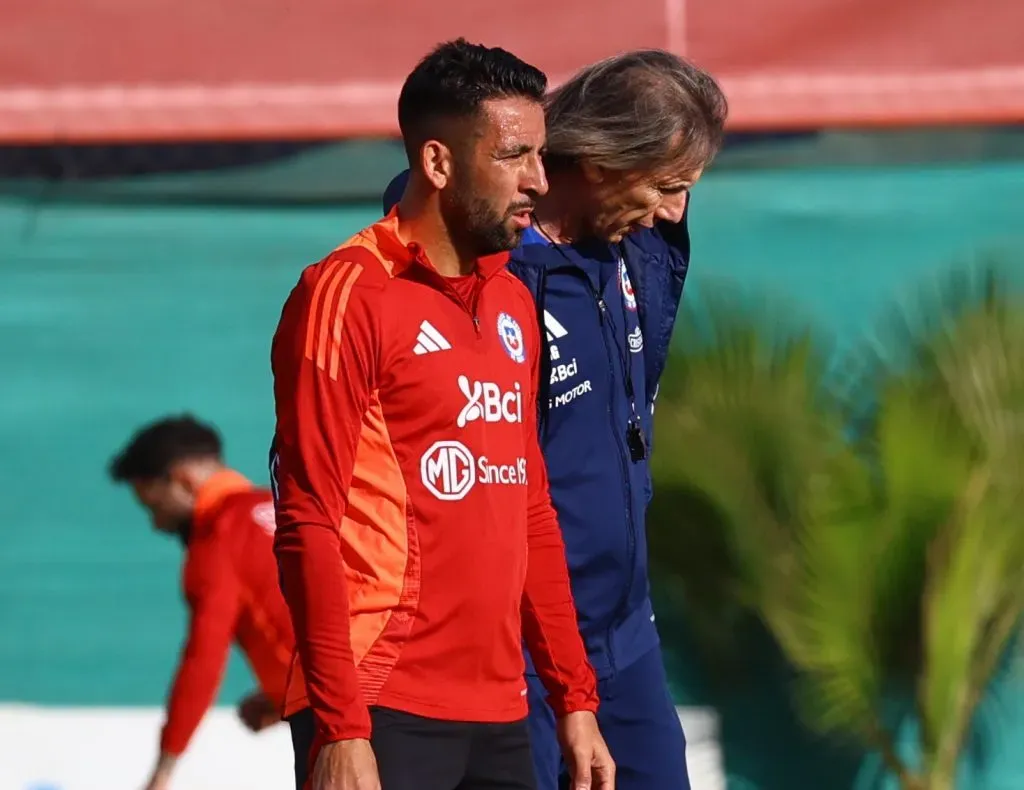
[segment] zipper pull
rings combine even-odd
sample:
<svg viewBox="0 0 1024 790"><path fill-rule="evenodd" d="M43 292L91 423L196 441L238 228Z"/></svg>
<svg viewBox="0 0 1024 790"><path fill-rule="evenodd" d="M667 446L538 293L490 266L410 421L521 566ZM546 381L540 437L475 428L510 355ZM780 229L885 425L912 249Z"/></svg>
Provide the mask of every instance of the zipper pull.
<svg viewBox="0 0 1024 790"><path fill-rule="evenodd" d="M474 327L478 336L481 334L480 329L480 323L478 315L473 315L473 321Z"/></svg>
<svg viewBox="0 0 1024 790"><path fill-rule="evenodd" d="M599 309L601 322L603 323L607 313L607 305L603 297L597 297L597 305Z"/></svg>

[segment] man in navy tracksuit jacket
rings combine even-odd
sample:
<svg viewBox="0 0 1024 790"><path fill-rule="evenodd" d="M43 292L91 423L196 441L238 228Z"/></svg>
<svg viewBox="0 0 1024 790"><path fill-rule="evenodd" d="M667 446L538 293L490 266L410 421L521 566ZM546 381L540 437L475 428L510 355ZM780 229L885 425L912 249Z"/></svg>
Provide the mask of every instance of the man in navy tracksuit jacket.
<svg viewBox="0 0 1024 790"><path fill-rule="evenodd" d="M666 360L689 261L689 241L685 217L676 225L665 223L631 233L619 245L553 245L534 228L528 229L519 248L513 251L509 269L531 290L549 346L549 355L543 355L540 427L552 498L563 532L580 630L599 679L599 725L617 765L617 787L621 790L688 790L684 736L667 687L649 591L645 514L652 492L648 462L655 395ZM555 719L527 654L531 737L540 790L555 790L554 777L567 781L555 734ZM400 198L405 186L405 172L391 182L384 196L385 214Z"/></svg>

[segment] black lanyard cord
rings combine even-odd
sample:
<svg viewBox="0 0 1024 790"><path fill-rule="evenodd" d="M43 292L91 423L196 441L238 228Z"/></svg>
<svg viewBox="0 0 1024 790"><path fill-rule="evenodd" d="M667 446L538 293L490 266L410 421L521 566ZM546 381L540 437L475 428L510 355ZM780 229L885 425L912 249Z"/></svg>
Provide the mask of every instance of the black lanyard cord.
<svg viewBox="0 0 1024 790"><path fill-rule="evenodd" d="M610 323L615 347L623 375L625 391L630 404L632 417L630 422L639 425L639 418L636 407L636 401L632 375L632 360L625 348L628 346L628 333L624 323L622 343L619 342L615 324L602 293L597 290L584 270L584 275L597 303L600 318L602 322L606 320ZM573 260L565 249L552 238L535 220L533 225L543 237L548 240L564 259L578 269L579 263ZM619 245L616 277L621 279L619 268L625 269L625 250ZM625 314L625 295L620 293ZM621 292L621 283L617 288ZM565 245L571 249L573 245ZM578 255L574 249L573 254Z"/></svg>

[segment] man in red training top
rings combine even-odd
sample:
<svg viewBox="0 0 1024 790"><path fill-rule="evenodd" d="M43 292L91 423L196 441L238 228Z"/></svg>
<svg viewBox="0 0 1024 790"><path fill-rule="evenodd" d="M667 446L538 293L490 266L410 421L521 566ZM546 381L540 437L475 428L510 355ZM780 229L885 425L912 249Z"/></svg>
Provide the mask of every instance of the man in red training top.
<svg viewBox="0 0 1024 790"><path fill-rule="evenodd" d="M113 481L129 483L158 531L180 537L186 549L182 583L190 614L189 629L168 701L158 760L147 786L148 790L167 789L174 767L215 696L234 640L242 649L261 688L240 703L239 716L250 730L259 731L279 720L295 641L288 610L281 594L273 549L274 509L270 494L223 464L218 432L188 416L162 419L140 429L109 465Z"/></svg>
<svg viewBox="0 0 1024 790"><path fill-rule="evenodd" d="M302 274L284 307L272 350L277 426L271 466L279 526L275 542L286 600L290 606L305 683L286 704L297 755L310 752L312 790L528 790L536 786L529 750L522 639L534 654L559 722L561 741L578 787L612 788L614 768L596 723L596 682L578 632L560 531L552 509L535 425L540 346L534 305L526 289L504 269L508 253L528 226L535 199L547 190L540 154L544 141L544 74L509 53L459 41L441 45L418 64L403 86L397 111L412 174L403 201L387 218L365 229Z"/></svg>

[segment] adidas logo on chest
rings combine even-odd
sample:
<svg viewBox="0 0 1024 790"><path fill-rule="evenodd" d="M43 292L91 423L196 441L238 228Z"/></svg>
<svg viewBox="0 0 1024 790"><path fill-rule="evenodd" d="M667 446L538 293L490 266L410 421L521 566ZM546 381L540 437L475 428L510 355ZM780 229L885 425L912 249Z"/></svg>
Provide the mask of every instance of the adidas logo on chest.
<svg viewBox="0 0 1024 790"><path fill-rule="evenodd" d="M413 351L417 355L422 355L450 350L452 347L449 341L429 321L425 320L420 324Z"/></svg>

